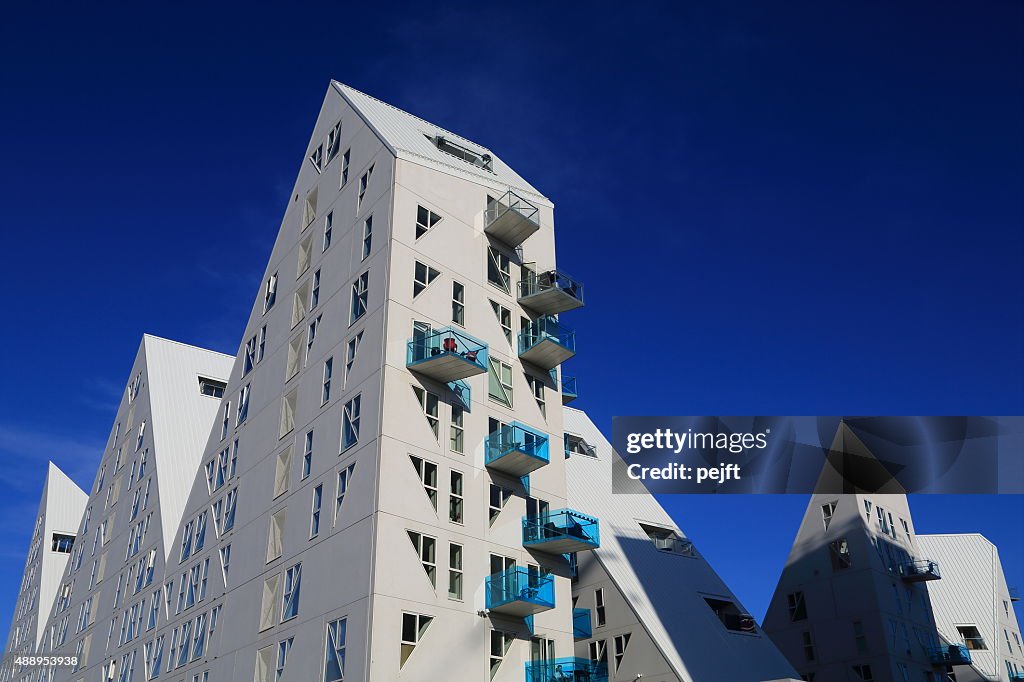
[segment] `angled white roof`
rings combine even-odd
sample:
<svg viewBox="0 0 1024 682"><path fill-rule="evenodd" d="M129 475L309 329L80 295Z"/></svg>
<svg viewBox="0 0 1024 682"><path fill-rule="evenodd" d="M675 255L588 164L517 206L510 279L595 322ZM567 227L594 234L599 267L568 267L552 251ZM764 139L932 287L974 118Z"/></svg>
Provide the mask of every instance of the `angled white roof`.
<svg viewBox="0 0 1024 682"><path fill-rule="evenodd" d="M521 194L528 194L528 198L548 200L538 191L489 149L337 81L332 81L332 85L359 114L397 158L435 167L445 172L470 178L476 181L491 185L500 190L514 189ZM443 152L427 137L442 136L477 153L491 155L493 172L489 172Z"/></svg>
<svg viewBox="0 0 1024 682"><path fill-rule="evenodd" d="M145 334L143 341L151 415L151 424L160 506L160 514L165 554L169 552L211 431L222 401L200 394L198 376L227 381L235 359L231 356Z"/></svg>
<svg viewBox="0 0 1024 682"><path fill-rule="evenodd" d="M728 597L742 610L741 603L703 557L696 559L666 556L654 549L640 522L671 529L681 538L687 537L645 487L637 494L611 494L612 462L618 455L586 414L573 408L564 408L564 427L566 432L581 436L597 450L597 458L574 454L566 462L567 496L570 507L599 516L601 546L592 553L622 594L627 596L630 606L666 660L681 680L749 680L752 674L762 675L757 679L796 678L796 672L766 634L755 637L729 633L703 601L703 595Z"/></svg>

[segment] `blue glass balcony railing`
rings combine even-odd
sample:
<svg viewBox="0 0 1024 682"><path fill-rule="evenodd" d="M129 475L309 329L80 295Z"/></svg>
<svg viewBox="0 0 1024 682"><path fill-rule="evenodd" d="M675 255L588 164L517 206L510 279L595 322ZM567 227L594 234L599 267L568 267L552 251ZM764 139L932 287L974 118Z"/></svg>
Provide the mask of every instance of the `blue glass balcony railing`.
<svg viewBox="0 0 1024 682"><path fill-rule="evenodd" d="M529 662L525 663L526 673L525 682L608 682L609 678L607 664L594 662L581 658L561 658L544 661Z"/></svg>
<svg viewBox="0 0 1024 682"><path fill-rule="evenodd" d="M561 509L540 515L523 517L523 546L555 554L564 554L594 549L600 546L599 525L598 519L580 513L570 509Z"/></svg>
<svg viewBox="0 0 1024 682"><path fill-rule="evenodd" d="M519 357L543 369L550 369L564 362L575 355L575 331L563 327L555 317L546 316L533 321L519 333L518 343Z"/></svg>
<svg viewBox="0 0 1024 682"><path fill-rule="evenodd" d="M1011 682L1015 682L1024 681L1024 669L1019 670L1008 670L1008 678Z"/></svg>
<svg viewBox="0 0 1024 682"><path fill-rule="evenodd" d="M936 665L969 665L972 661L970 653L968 649L965 645L950 644L949 645L933 648L929 650L929 656L932 663Z"/></svg>
<svg viewBox="0 0 1024 682"><path fill-rule="evenodd" d="M591 613L590 609L573 608L573 627L574 639L579 640L587 639L591 638L593 634Z"/></svg>
<svg viewBox="0 0 1024 682"><path fill-rule="evenodd" d="M518 617L524 617L555 608L554 584L554 578L549 574L540 575L523 567L517 567L487 577L485 581L486 603L487 610Z"/></svg>
<svg viewBox="0 0 1024 682"><path fill-rule="evenodd" d="M920 582L941 579L938 563L932 560L923 559L911 561L901 565L899 571L902 578L905 582Z"/></svg>
<svg viewBox="0 0 1024 682"><path fill-rule="evenodd" d="M514 421L489 434L485 440L485 466L498 470L513 476L523 476L549 463L549 445L547 436L526 427Z"/></svg>
<svg viewBox="0 0 1024 682"><path fill-rule="evenodd" d="M570 403L578 397L577 388L577 377L568 377L563 375L562 378L561 388L562 404L564 405Z"/></svg>
<svg viewBox="0 0 1024 682"><path fill-rule="evenodd" d="M540 229L539 216L539 209L531 203L514 192L510 190L497 200L489 200L484 215L484 232L494 237L513 247L518 246L530 236Z"/></svg>
<svg viewBox="0 0 1024 682"><path fill-rule="evenodd" d="M542 314L549 315L573 310L583 306L583 285L562 271L556 270L538 272L531 272L519 283L518 302L522 305Z"/></svg>
<svg viewBox="0 0 1024 682"><path fill-rule="evenodd" d="M409 369L446 383L487 372L488 345L452 327L446 327L412 339L407 343L407 365Z"/></svg>

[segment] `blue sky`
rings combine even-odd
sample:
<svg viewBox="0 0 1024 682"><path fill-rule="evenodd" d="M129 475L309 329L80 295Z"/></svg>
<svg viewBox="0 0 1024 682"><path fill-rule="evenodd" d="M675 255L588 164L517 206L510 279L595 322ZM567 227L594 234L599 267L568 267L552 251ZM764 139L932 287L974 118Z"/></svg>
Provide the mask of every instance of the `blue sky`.
<svg viewBox="0 0 1024 682"><path fill-rule="evenodd" d="M32 14L26 4L6 9L0 37L4 122L0 129L0 220L8 293L0 363L8 388L0 399L1 473L0 628L8 624L46 461L51 457L84 487L89 484L140 337L145 331L233 354L328 79L334 77L490 147L555 201L559 264L586 282L589 306L573 316L580 352L567 369L580 377L580 402L607 431L613 414L1021 414L1024 410L1024 275L1021 3L981 3L546 3L497 8L473 2L377 13L372 4L149 3L116 7L70 5ZM674 498L663 501L755 614L763 612L804 507L805 498ZM1021 533L1024 502L1018 498L914 498L915 520L921 532L979 530L1001 545L1012 582L1024 586Z"/></svg>

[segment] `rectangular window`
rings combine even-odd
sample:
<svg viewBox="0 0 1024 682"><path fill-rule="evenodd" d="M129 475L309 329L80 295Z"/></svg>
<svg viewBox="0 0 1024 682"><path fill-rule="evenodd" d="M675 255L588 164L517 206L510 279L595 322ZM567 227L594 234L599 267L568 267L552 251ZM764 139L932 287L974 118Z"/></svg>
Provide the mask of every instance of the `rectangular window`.
<svg viewBox="0 0 1024 682"><path fill-rule="evenodd" d="M413 386L413 390L429 425L436 440L439 436L439 396L422 388L417 386Z"/></svg>
<svg viewBox="0 0 1024 682"><path fill-rule="evenodd" d="M364 220L364 225L362 243L362 260L365 260L370 254L372 248L373 216L371 215Z"/></svg>
<svg viewBox="0 0 1024 682"><path fill-rule="evenodd" d="M340 179L339 188L343 188L347 183L349 175L350 157L350 149L344 152L343 156L342 167L340 175Z"/></svg>
<svg viewBox="0 0 1024 682"><path fill-rule="evenodd" d="M299 603L301 580L301 563L298 563L288 569L285 574L283 595L282 618L282 622L297 616L299 612Z"/></svg>
<svg viewBox="0 0 1024 682"><path fill-rule="evenodd" d="M460 472L452 470L450 473L450 489L449 512L449 519L452 523L463 524L464 497L463 492L464 475Z"/></svg>
<svg viewBox="0 0 1024 682"><path fill-rule="evenodd" d="M372 173L374 169L374 164L371 164L365 173L360 178L358 187L357 202L357 213L361 208L363 200L365 196Z"/></svg>
<svg viewBox="0 0 1024 682"><path fill-rule="evenodd" d="M352 338L348 342L346 349L345 372L344 380L346 385L350 374L364 333L360 331Z"/></svg>
<svg viewBox="0 0 1024 682"><path fill-rule="evenodd" d="M491 483L489 489L489 523L493 525L493 523L500 514L504 506L512 494L512 490Z"/></svg>
<svg viewBox="0 0 1024 682"><path fill-rule="evenodd" d="M494 678L504 658L515 639L515 635L498 630L492 629L490 632L490 642L489 661L490 679Z"/></svg>
<svg viewBox="0 0 1024 682"><path fill-rule="evenodd" d="M325 657L323 682L343 682L345 678L345 667L347 620L343 618L329 622L327 626Z"/></svg>
<svg viewBox="0 0 1024 682"><path fill-rule="evenodd" d="M349 401L345 403L343 410L342 447L342 452L353 446L358 442L359 437L361 402L361 396L357 395Z"/></svg>
<svg viewBox="0 0 1024 682"><path fill-rule="evenodd" d="M327 143L327 152L326 163L330 163L337 155L340 150L341 132L342 124L340 120L329 133Z"/></svg>
<svg viewBox="0 0 1024 682"><path fill-rule="evenodd" d="M257 348L256 363L261 362L265 354L267 328L265 325L260 328Z"/></svg>
<svg viewBox="0 0 1024 682"><path fill-rule="evenodd" d="M509 408L513 407L512 369L510 365L497 360L489 356L488 361L489 365L488 384L489 398Z"/></svg>
<svg viewBox="0 0 1024 682"><path fill-rule="evenodd" d="M859 681L863 682L874 682L873 674L869 665L854 665L852 668Z"/></svg>
<svg viewBox="0 0 1024 682"><path fill-rule="evenodd" d="M354 463L342 469L338 473L336 499L335 511L334 518L336 523L341 510L342 505L354 470Z"/></svg>
<svg viewBox="0 0 1024 682"><path fill-rule="evenodd" d="M265 295L263 312L265 313L271 309L276 301L278 277L279 274L275 273L269 277L265 285Z"/></svg>
<svg viewBox="0 0 1024 682"><path fill-rule="evenodd" d="M319 533L323 491L323 484L316 485L313 491L311 515L311 519L310 538L316 537Z"/></svg>
<svg viewBox="0 0 1024 682"><path fill-rule="evenodd" d="M224 403L221 427L221 439L225 439L230 431L231 402L229 401Z"/></svg>
<svg viewBox="0 0 1024 682"><path fill-rule="evenodd" d="M824 529L827 531L831 522L834 513L837 506L837 502L831 502L821 506Z"/></svg>
<svg viewBox="0 0 1024 682"><path fill-rule="evenodd" d="M463 548L461 544L449 543L449 582L448 593L449 599L462 600L463 596L463 557L462 559Z"/></svg>
<svg viewBox="0 0 1024 682"><path fill-rule="evenodd" d="M791 622L803 621L807 619L807 613L804 595L802 592L795 592L787 595L788 609Z"/></svg>
<svg viewBox="0 0 1024 682"><path fill-rule="evenodd" d="M489 246L488 251L487 274L488 282L497 287L506 293L511 293L511 285L510 262L509 257L494 247Z"/></svg>
<svg viewBox="0 0 1024 682"><path fill-rule="evenodd" d="M450 439L450 448L453 453L463 454L464 450L464 407L452 405L451 410Z"/></svg>
<svg viewBox="0 0 1024 682"><path fill-rule="evenodd" d="M463 284L453 280L452 289L452 321L462 327L465 323L465 289Z"/></svg>
<svg viewBox="0 0 1024 682"><path fill-rule="evenodd" d="M830 552L832 564L834 570L841 570L849 568L852 564L852 559L847 539L843 538L834 541L830 543Z"/></svg>
<svg viewBox="0 0 1024 682"><path fill-rule="evenodd" d="M368 304L368 271L361 274L354 282L352 288L352 294L350 318L350 324L361 318L366 313Z"/></svg>
<svg viewBox="0 0 1024 682"><path fill-rule="evenodd" d="M301 478L304 479L310 476L313 451L314 431L311 430L306 433L303 459L302 466L302 473Z"/></svg>
<svg viewBox="0 0 1024 682"><path fill-rule="evenodd" d="M333 371L333 358L328 358L324 364L323 375L322 394L321 405L325 404L329 401L330 397L331 382Z"/></svg>
<svg viewBox="0 0 1024 682"><path fill-rule="evenodd" d="M238 409L236 417L236 425L242 424L247 418L251 391L250 384L247 384L240 389L238 401Z"/></svg>
<svg viewBox="0 0 1024 682"><path fill-rule="evenodd" d="M595 640L589 644L590 661L595 664L607 666L607 657L606 640Z"/></svg>
<svg viewBox="0 0 1024 682"><path fill-rule="evenodd" d="M333 227L333 211L329 211L325 217L324 232L322 250L325 251L330 247L332 241Z"/></svg>
<svg viewBox="0 0 1024 682"><path fill-rule="evenodd" d="M545 387L543 381L538 378L528 374L526 376L528 384L534 397L542 416L546 418L546 404Z"/></svg>
<svg viewBox="0 0 1024 682"><path fill-rule="evenodd" d="M317 269L313 274L312 283L312 289L310 294L309 309L311 311L319 304L319 300L321 280L321 270Z"/></svg>
<svg viewBox="0 0 1024 682"><path fill-rule="evenodd" d="M863 624L861 621L853 621L853 629L856 649L859 654L863 654L867 653L867 642Z"/></svg>
<svg viewBox="0 0 1024 682"><path fill-rule="evenodd" d="M321 172L323 163L323 145L319 144L310 154L309 159L318 174Z"/></svg>
<svg viewBox="0 0 1024 682"><path fill-rule="evenodd" d="M601 627L606 625L606 612L604 591L602 587L595 590L595 627Z"/></svg>
<svg viewBox="0 0 1024 682"><path fill-rule="evenodd" d="M510 345L513 343L511 321L511 311L507 308L492 300L491 299L490 304L506 339Z"/></svg>
<svg viewBox="0 0 1024 682"><path fill-rule="evenodd" d="M815 661L815 651L812 636L810 631L804 631L802 634L804 657L806 661L811 662Z"/></svg>

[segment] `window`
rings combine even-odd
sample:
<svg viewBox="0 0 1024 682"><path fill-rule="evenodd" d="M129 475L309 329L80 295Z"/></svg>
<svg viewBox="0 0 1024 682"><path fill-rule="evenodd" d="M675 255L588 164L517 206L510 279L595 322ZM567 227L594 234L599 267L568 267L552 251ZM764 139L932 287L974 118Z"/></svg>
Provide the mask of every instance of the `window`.
<svg viewBox="0 0 1024 682"><path fill-rule="evenodd" d="M236 417L236 425L240 425L246 420L249 408L250 390L250 384L247 384L240 389L238 401L238 409Z"/></svg>
<svg viewBox="0 0 1024 682"><path fill-rule="evenodd" d="M546 418L546 408L545 387L543 381L540 379L528 374L526 376L527 381L542 416Z"/></svg>
<svg viewBox="0 0 1024 682"><path fill-rule="evenodd" d="M313 491L311 515L311 519L310 538L316 537L319 533L320 523L320 519L322 504L323 484L316 485Z"/></svg>
<svg viewBox="0 0 1024 682"><path fill-rule="evenodd" d="M350 149L344 152L340 177L339 188L343 188L347 183L349 174L350 158Z"/></svg>
<svg viewBox="0 0 1024 682"><path fill-rule="evenodd" d="M733 602L727 600L708 597L705 597L704 600L715 615L729 631L742 632L755 632L756 628L755 622L749 614L741 613Z"/></svg>
<svg viewBox="0 0 1024 682"><path fill-rule="evenodd" d="M852 566L852 558L850 553L849 544L845 538L841 538L830 543L830 553L832 564L834 570L842 570Z"/></svg>
<svg viewBox="0 0 1024 682"><path fill-rule="evenodd" d="M450 448L453 453L463 454L464 450L464 407L452 405L451 410L450 437Z"/></svg>
<svg viewBox="0 0 1024 682"><path fill-rule="evenodd" d="M265 295L263 312L265 313L271 309L276 301L278 277L279 274L275 273L269 277L265 285Z"/></svg>
<svg viewBox="0 0 1024 682"><path fill-rule="evenodd" d="M321 279L321 270L317 269L313 274L312 283L312 288L309 301L309 308L311 311L319 304L319 300Z"/></svg>
<svg viewBox="0 0 1024 682"><path fill-rule="evenodd" d="M488 251L487 277L489 283L497 287L507 293L511 293L511 285L510 260L508 256L493 247L489 246Z"/></svg>
<svg viewBox="0 0 1024 682"><path fill-rule="evenodd" d="M333 227L333 211L329 211L325 217L323 241L322 250L325 251L330 247L332 239Z"/></svg>
<svg viewBox="0 0 1024 682"><path fill-rule="evenodd" d="M411 530L407 532L416 551L422 566L432 586L436 588L436 539Z"/></svg>
<svg viewBox="0 0 1024 682"><path fill-rule="evenodd" d="M603 588L599 588L595 590L595 627L601 627L606 625L606 608Z"/></svg>
<svg viewBox="0 0 1024 682"><path fill-rule="evenodd" d="M962 639L966 647L970 650L987 650L988 648L985 641L977 627L973 625L966 625L962 626L955 626Z"/></svg>
<svg viewBox="0 0 1024 682"><path fill-rule="evenodd" d="M340 150L341 132L342 124L340 120L329 133L327 143L327 152L326 163L328 163L335 158Z"/></svg>
<svg viewBox="0 0 1024 682"><path fill-rule="evenodd" d="M312 234L300 243L298 252L297 271L296 279L303 274L310 268L312 259Z"/></svg>
<svg viewBox="0 0 1024 682"><path fill-rule="evenodd" d="M74 542L75 536L66 534L57 533L53 533L51 543L51 551L62 553L71 553Z"/></svg>
<svg viewBox="0 0 1024 682"><path fill-rule="evenodd" d="M372 246L373 220L373 216L368 216L364 222L363 236L362 241L362 260L365 260L370 254Z"/></svg>
<svg viewBox="0 0 1024 682"><path fill-rule="evenodd" d="M509 344L513 343L512 337L511 316L511 311L507 308L492 300L490 302L493 311L502 329L504 335Z"/></svg>
<svg viewBox="0 0 1024 682"><path fill-rule="evenodd" d="M511 408L513 404L512 367L489 356L488 361L489 365L488 380L489 399Z"/></svg>
<svg viewBox="0 0 1024 682"><path fill-rule="evenodd" d="M827 531L831 522L832 518L837 507L837 502L830 502L822 506L822 516L825 530Z"/></svg>
<svg viewBox="0 0 1024 682"><path fill-rule="evenodd" d="M630 633L623 633L625 634L615 636L613 639L613 652L616 671L620 667L631 637Z"/></svg>
<svg viewBox="0 0 1024 682"><path fill-rule="evenodd" d="M871 669L869 665L853 665L852 669L858 679L864 682L874 682L874 680Z"/></svg>
<svg viewBox="0 0 1024 682"><path fill-rule="evenodd" d="M360 209L374 168L374 164L371 164L365 173L360 177L357 198L357 213Z"/></svg>
<svg viewBox="0 0 1024 682"><path fill-rule="evenodd" d="M463 524L464 501L463 489L464 476L461 472L451 470L450 476L449 521L458 524Z"/></svg>
<svg viewBox="0 0 1024 682"><path fill-rule="evenodd" d="M265 353L267 329L266 324L260 328L257 348L256 361L258 363L262 361Z"/></svg>
<svg viewBox="0 0 1024 682"><path fill-rule="evenodd" d="M594 640L589 646L590 659L592 663L607 666L607 657L606 640Z"/></svg>
<svg viewBox="0 0 1024 682"><path fill-rule="evenodd" d="M853 621L853 629L856 649L859 654L867 653L867 642L863 624L862 621Z"/></svg>
<svg viewBox="0 0 1024 682"><path fill-rule="evenodd" d="M491 483L489 495L489 522L492 526L497 517L512 494L512 490Z"/></svg>
<svg viewBox="0 0 1024 682"><path fill-rule="evenodd" d="M289 445L278 454L276 462L273 495L274 500L287 492L289 488L290 470L293 446Z"/></svg>
<svg viewBox="0 0 1024 682"><path fill-rule="evenodd" d="M400 662L400 668L404 665L412 654L415 648L422 639L433 618L430 616L419 614L403 613L402 624L402 632Z"/></svg>
<svg viewBox="0 0 1024 682"><path fill-rule="evenodd" d="M135 448L136 452L140 450L143 444L146 427L146 423L144 420L140 425L136 441ZM115 469L119 469L123 462L119 462Z"/></svg>
<svg viewBox="0 0 1024 682"><path fill-rule="evenodd" d="M330 395L331 382L333 371L333 358L328 358L324 364L323 373L322 396L321 405L325 404L329 401Z"/></svg>
<svg viewBox="0 0 1024 682"><path fill-rule="evenodd" d="M802 621L807 619L807 613L804 595L802 592L795 592L787 595L788 609L791 622L795 622Z"/></svg>
<svg viewBox="0 0 1024 682"><path fill-rule="evenodd" d="M298 563L288 569L285 574L283 595L282 618L282 622L297 616L299 611L299 603L301 580L301 563Z"/></svg>
<svg viewBox="0 0 1024 682"><path fill-rule="evenodd" d="M217 398L223 397L226 386L224 382L199 376L200 391L202 395ZM246 368L245 372L252 368L249 363L247 354ZM255 345L255 336L251 342ZM247 348L248 351L248 343Z"/></svg>
<svg viewBox="0 0 1024 682"><path fill-rule="evenodd" d="M350 374L364 333L360 331L352 338L348 342L346 349L345 372L344 382L347 386L348 379Z"/></svg>
<svg viewBox="0 0 1024 682"><path fill-rule="evenodd" d="M306 360L308 363L309 356L322 320L322 314L316 317L308 326L307 330L306 351Z"/></svg>
<svg viewBox="0 0 1024 682"><path fill-rule="evenodd" d="M815 661L815 651L812 636L810 631L803 631L802 637L804 657L806 661L811 662Z"/></svg>
<svg viewBox="0 0 1024 682"><path fill-rule="evenodd" d="M302 226L303 230L310 225L315 218L317 210L317 188L315 188L307 194L305 199Z"/></svg>
<svg viewBox="0 0 1024 682"><path fill-rule="evenodd" d="M449 543L449 580L448 595L449 599L462 600L463 596L463 549L462 545L454 543Z"/></svg>
<svg viewBox="0 0 1024 682"><path fill-rule="evenodd" d="M354 469L354 463L342 469L338 473L335 512L334 517L336 522L342 506Z"/></svg>
<svg viewBox="0 0 1024 682"><path fill-rule="evenodd" d="M279 682L282 678L286 664L288 654L295 638L291 637L278 643L277 652L276 667L275 671L274 682Z"/></svg>
<svg viewBox="0 0 1024 682"><path fill-rule="evenodd" d="M437 224L441 219L439 215L422 206L418 206L415 233L415 239L419 239Z"/></svg>
<svg viewBox="0 0 1024 682"><path fill-rule="evenodd" d="M312 429L306 433L303 459L302 464L302 469L301 478L304 479L310 475L313 450L313 445L314 431Z"/></svg>
<svg viewBox="0 0 1024 682"><path fill-rule="evenodd" d="M361 396L357 395L352 399L345 403L343 410L342 451L346 450L356 444L359 438Z"/></svg>
<svg viewBox="0 0 1024 682"><path fill-rule="evenodd" d="M229 574L231 554L231 544L227 544L220 548L219 553L222 566L222 569L225 586L227 585L227 581Z"/></svg>
<svg viewBox="0 0 1024 682"><path fill-rule="evenodd" d="M279 438L282 438L293 431L295 424L295 417L297 398L297 390L294 389L282 398Z"/></svg>
<svg viewBox="0 0 1024 682"><path fill-rule="evenodd" d="M345 674L345 664L347 620L343 618L329 622L327 626L324 672L323 682L343 682Z"/></svg>
<svg viewBox="0 0 1024 682"><path fill-rule="evenodd" d="M361 274L354 282L352 288L352 294L350 320L350 324L362 317L366 313L368 302L368 271Z"/></svg>
<svg viewBox="0 0 1024 682"><path fill-rule="evenodd" d="M437 484L437 465L433 463L416 456L410 455L410 459L414 467L428 497L434 509L437 510L437 499L438 495Z"/></svg>
<svg viewBox="0 0 1024 682"><path fill-rule="evenodd" d="M465 292L464 285L456 281L453 281L452 288L452 321L461 326L465 324Z"/></svg>
<svg viewBox="0 0 1024 682"><path fill-rule="evenodd" d="M413 390L434 436L436 440L439 435L439 396L418 386L412 386Z"/></svg>
<svg viewBox="0 0 1024 682"><path fill-rule="evenodd" d="M308 158L317 172L320 173L322 169L323 155L323 145L319 144L312 152Z"/></svg>
<svg viewBox="0 0 1024 682"><path fill-rule="evenodd" d="M415 261L413 295L414 298L424 291L426 287L434 281L441 273L437 270L419 261Z"/></svg>
<svg viewBox="0 0 1024 682"><path fill-rule="evenodd" d="M490 678L493 679L505 656L515 639L515 635L498 630L492 629L490 632Z"/></svg>
<svg viewBox="0 0 1024 682"><path fill-rule="evenodd" d="M480 168L487 171L492 172L492 160L490 155L484 152L479 152L472 150L465 146L454 142L441 135L427 137L439 150Z"/></svg>

